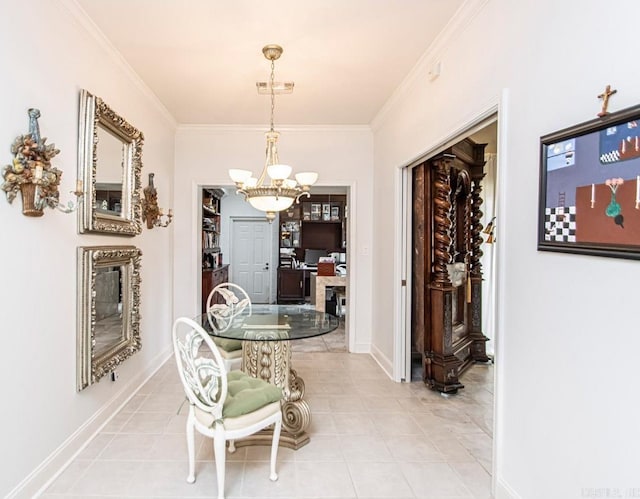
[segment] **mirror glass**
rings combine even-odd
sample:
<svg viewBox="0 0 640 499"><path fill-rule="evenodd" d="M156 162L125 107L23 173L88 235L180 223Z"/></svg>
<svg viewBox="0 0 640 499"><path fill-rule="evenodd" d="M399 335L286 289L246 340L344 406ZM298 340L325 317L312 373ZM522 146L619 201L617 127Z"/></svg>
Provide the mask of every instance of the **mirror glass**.
<svg viewBox="0 0 640 499"><path fill-rule="evenodd" d="M100 357L125 339L123 324L122 277L126 268L125 266L107 266L96 268L95 283L95 342L93 350L95 356Z"/></svg>
<svg viewBox="0 0 640 499"><path fill-rule="evenodd" d="M78 269L79 283L77 329L77 387L79 391L96 382L111 372L121 363L140 349L141 343L139 328L140 267L141 251L133 246L97 246L78 248Z"/></svg>
<svg viewBox="0 0 640 499"><path fill-rule="evenodd" d="M139 234L142 230L141 213L141 179L143 134L115 112L100 98L82 89L80 99L79 178L83 179L84 192L83 209L79 211L80 233L91 232L112 233L131 236Z"/></svg>
<svg viewBox="0 0 640 499"><path fill-rule="evenodd" d="M96 195L96 204L95 208L98 213L121 217L123 217L122 200L126 152L127 148L125 144L104 127L98 124L97 131L97 149L99 150L100 158L99 167L96 171L95 185Z"/></svg>

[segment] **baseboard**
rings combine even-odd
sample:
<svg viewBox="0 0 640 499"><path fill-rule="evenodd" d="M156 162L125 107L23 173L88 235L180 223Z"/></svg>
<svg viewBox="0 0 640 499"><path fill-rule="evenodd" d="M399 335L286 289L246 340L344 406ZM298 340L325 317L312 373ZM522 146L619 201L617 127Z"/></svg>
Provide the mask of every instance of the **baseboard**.
<svg viewBox="0 0 640 499"><path fill-rule="evenodd" d="M520 495L515 492L507 483L500 479L497 479L496 482L495 499L522 499Z"/></svg>
<svg viewBox="0 0 640 499"><path fill-rule="evenodd" d="M353 348L350 352L351 353L356 353L360 354L365 353L370 353L371 347L370 343L354 343Z"/></svg>
<svg viewBox="0 0 640 499"><path fill-rule="evenodd" d="M8 494L5 499L14 499L39 497L89 443L92 439L156 372L172 355L172 349L168 349L154 358L144 370L127 384L90 418L70 436Z"/></svg>
<svg viewBox="0 0 640 499"><path fill-rule="evenodd" d="M393 380L393 365L392 361L383 354L375 345L371 345L371 354L374 359L379 365L384 372L389 376L389 378Z"/></svg>

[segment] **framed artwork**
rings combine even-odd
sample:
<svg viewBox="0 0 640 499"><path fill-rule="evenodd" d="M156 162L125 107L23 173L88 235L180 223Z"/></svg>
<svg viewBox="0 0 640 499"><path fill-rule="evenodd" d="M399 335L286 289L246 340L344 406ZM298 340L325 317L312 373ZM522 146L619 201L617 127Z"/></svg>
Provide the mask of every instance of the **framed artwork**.
<svg viewBox="0 0 640 499"><path fill-rule="evenodd" d="M321 204L317 203L312 203L311 206L311 219L312 221L316 221L320 220L321 214Z"/></svg>
<svg viewBox="0 0 640 499"><path fill-rule="evenodd" d="M551 251L633 259L640 259L640 126L640 105L543 136L540 140L541 153L538 237L538 250Z"/></svg>
<svg viewBox="0 0 640 499"><path fill-rule="evenodd" d="M325 221L330 221L330 204L326 203L327 204L322 204L322 220Z"/></svg>
<svg viewBox="0 0 640 499"><path fill-rule="evenodd" d="M340 210L339 206L332 206L331 209L331 221L340 221Z"/></svg>

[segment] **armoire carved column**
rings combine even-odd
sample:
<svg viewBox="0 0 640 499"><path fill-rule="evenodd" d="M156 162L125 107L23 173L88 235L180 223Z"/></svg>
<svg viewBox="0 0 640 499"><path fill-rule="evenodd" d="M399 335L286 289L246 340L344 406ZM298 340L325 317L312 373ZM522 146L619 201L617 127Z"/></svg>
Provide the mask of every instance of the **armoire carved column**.
<svg viewBox="0 0 640 499"><path fill-rule="evenodd" d="M453 257L450 252L452 223L451 216L451 187L450 182L452 167L455 156L444 154L431 161L433 218L432 225L433 249L429 292L431 300L430 317L430 340L428 344L426 377L425 382L435 389L445 393L454 392L464 387L458 380L458 368L461 362L453 353L453 309L454 291L447 266Z"/></svg>
<svg viewBox="0 0 640 499"><path fill-rule="evenodd" d="M480 208L483 201L481 197L481 180L484 175L482 168L476 173L473 179L473 184L471 196L471 247L469 263L469 269L471 285L470 321L470 328L469 335L473 342L471 348L471 355L474 361L487 362L491 360L486 353L486 343L489 339L482 333L482 282L483 278L481 262L480 260L483 254L481 247L483 240L481 233L483 227L480 221L483 214Z"/></svg>

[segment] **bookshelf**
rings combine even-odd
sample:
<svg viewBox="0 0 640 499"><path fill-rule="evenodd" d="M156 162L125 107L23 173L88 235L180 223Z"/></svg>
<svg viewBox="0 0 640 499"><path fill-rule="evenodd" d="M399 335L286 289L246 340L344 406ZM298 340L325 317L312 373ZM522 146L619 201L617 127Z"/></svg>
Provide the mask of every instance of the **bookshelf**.
<svg viewBox="0 0 640 499"><path fill-rule="evenodd" d="M220 247L221 215L221 201L224 195L224 191L220 189L203 188L202 193L202 220L201 240L202 262L202 312L206 313L206 303L208 296L213 288L219 284L228 281L228 265L223 263L223 256Z"/></svg>

